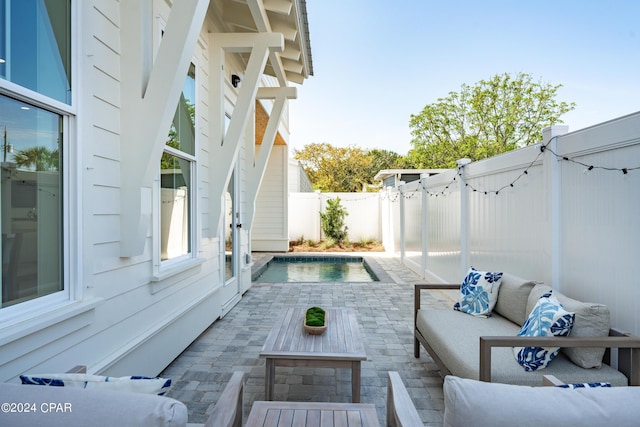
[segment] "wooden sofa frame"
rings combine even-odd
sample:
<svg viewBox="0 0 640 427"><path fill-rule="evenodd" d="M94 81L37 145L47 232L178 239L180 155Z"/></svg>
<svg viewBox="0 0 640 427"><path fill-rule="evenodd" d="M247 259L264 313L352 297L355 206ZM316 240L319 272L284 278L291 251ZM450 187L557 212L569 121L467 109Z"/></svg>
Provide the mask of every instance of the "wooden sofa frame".
<svg viewBox="0 0 640 427"><path fill-rule="evenodd" d="M387 410L387 416L386 418L388 427L415 427L424 425L414 405L412 400L397 371L388 371Z"/></svg>
<svg viewBox="0 0 640 427"><path fill-rule="evenodd" d="M479 350L479 380L491 383L491 352L494 347L516 347L520 346L541 347L602 347L606 348L603 362L611 365L611 348L618 349L617 364L617 369L627 377L630 385L640 385L640 338L611 328L608 337L533 337L511 336L481 336ZM451 373L444 363L432 348L417 327L417 314L421 307L421 290L460 290L460 284L415 284L414 305L414 356L419 359L420 353L420 343L439 367L443 377Z"/></svg>

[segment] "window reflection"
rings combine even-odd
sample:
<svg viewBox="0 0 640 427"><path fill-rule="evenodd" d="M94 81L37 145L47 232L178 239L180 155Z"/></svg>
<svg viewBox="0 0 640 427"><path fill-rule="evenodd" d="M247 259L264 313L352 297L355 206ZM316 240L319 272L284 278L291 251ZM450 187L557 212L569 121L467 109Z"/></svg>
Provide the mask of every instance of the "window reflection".
<svg viewBox="0 0 640 427"><path fill-rule="evenodd" d="M234 247L233 242L235 227L234 217L233 196L233 184L234 178L232 176L226 192L225 193L225 203L224 207L225 215L225 225L224 229L225 241L225 281L233 277L234 277L234 272L233 251Z"/></svg>
<svg viewBox="0 0 640 427"><path fill-rule="evenodd" d="M195 142L195 66L191 64L167 139L165 150L161 159L160 170L160 186L161 208L160 212L161 260L167 260L191 254L192 200L192 172L194 168Z"/></svg>
<svg viewBox="0 0 640 427"><path fill-rule="evenodd" d="M63 290L61 259L62 248L61 229L61 173L60 148L63 121L61 116L0 95L0 130L2 137L2 157L0 194L2 241L2 308L11 305Z"/></svg>
<svg viewBox="0 0 640 427"><path fill-rule="evenodd" d="M71 104L71 0L0 0L0 51L0 77L59 101Z"/></svg>

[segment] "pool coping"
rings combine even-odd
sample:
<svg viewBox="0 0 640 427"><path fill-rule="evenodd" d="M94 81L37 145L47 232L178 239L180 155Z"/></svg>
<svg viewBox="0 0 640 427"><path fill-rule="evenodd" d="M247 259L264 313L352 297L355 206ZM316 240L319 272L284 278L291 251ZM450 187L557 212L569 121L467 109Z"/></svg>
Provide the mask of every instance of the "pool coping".
<svg viewBox="0 0 640 427"><path fill-rule="evenodd" d="M362 258L366 264L368 269L379 279L375 283L397 283L377 261L374 256L368 256L361 253L355 254L343 253L303 252L297 252L293 253L261 253L261 257L253 262L251 270L251 279L252 283L262 283L254 280L266 269L268 264L274 257L283 258ZM351 283L370 283L372 282L348 282ZM315 282L304 282L307 283L317 283Z"/></svg>

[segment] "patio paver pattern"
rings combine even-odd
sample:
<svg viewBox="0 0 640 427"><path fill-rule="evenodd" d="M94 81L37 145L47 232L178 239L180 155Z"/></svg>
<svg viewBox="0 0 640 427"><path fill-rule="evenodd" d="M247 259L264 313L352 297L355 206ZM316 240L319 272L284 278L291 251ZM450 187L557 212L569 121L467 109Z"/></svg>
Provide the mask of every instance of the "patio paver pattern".
<svg viewBox="0 0 640 427"><path fill-rule="evenodd" d="M386 421L387 371L398 371L410 394L425 426L441 426L444 407L441 380L437 366L424 351L419 359L413 358L413 282L424 281L393 257L381 255L374 258L396 283L327 283L321 284L255 283L238 304L224 317L212 325L159 375L173 379L173 387L167 395L187 404L190 423L204 423L233 372L237 370L246 372L244 404L245 420L254 401L265 399L265 360L259 357L259 353L276 318L283 307L294 305L336 307L352 307L356 312L368 359L362 363L361 402L375 405L382 426ZM351 375L348 369L312 368L281 368L276 371L275 400L351 402ZM451 307L450 294L435 294L429 303L440 308Z"/></svg>

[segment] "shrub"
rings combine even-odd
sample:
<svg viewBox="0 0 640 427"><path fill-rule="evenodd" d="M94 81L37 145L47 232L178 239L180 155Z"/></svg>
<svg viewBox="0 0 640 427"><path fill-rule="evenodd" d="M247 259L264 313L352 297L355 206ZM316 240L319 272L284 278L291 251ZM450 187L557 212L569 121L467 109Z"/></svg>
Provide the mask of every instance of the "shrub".
<svg viewBox="0 0 640 427"><path fill-rule="evenodd" d="M336 197L335 199L327 199L327 206L324 213L320 212L322 230L325 236L328 241L333 241L336 243L343 243L347 237L347 233L348 227L344 224L344 220L348 213L344 207L340 205L340 198Z"/></svg>

